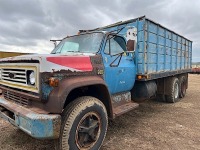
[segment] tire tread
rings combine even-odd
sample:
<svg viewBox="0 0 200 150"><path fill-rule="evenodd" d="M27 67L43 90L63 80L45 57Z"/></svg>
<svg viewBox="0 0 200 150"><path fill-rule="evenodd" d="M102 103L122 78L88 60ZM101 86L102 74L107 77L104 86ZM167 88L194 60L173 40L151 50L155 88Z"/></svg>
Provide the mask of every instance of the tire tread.
<svg viewBox="0 0 200 150"><path fill-rule="evenodd" d="M106 120L108 120L107 113L106 109L104 105L101 101L96 98L89 96L84 96L76 99L67 106L64 110L62 114L62 119L63 117L60 135L63 135L57 143L57 149L59 146L59 150L69 149L70 148L68 142L68 140L64 140L63 142L64 137L66 139L70 138L69 137L70 131L72 127L74 121L79 114L88 107L93 105L96 104L103 108L103 110L106 115ZM102 142L104 139L106 134L105 134L103 139ZM106 130L105 133L107 130L106 128Z"/></svg>
<svg viewBox="0 0 200 150"><path fill-rule="evenodd" d="M171 94L167 95L166 96L166 102L170 103L174 103L178 101L179 99L180 98L175 98L174 95L174 86L176 82L179 82L178 78L174 77L173 77L169 79L169 85L168 83L169 88L167 89L169 89L169 93Z"/></svg>

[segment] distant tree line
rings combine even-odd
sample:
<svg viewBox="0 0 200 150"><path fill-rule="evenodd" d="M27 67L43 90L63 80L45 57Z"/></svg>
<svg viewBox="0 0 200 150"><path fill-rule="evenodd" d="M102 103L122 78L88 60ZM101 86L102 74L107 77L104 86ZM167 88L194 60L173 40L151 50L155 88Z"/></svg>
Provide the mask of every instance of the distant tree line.
<svg viewBox="0 0 200 150"><path fill-rule="evenodd" d="M193 62L192 65L200 65L200 62Z"/></svg>

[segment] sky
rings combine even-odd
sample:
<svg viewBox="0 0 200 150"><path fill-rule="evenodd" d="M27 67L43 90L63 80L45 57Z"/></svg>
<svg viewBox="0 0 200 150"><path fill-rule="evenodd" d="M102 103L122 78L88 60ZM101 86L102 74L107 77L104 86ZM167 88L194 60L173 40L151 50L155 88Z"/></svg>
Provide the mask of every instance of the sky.
<svg viewBox="0 0 200 150"><path fill-rule="evenodd" d="M74 35L81 29L91 29L103 26L120 21L136 18L144 15L152 20L153 20L193 41L193 61L195 62L200 61L200 0L114 0L110 1L106 0L0 0L0 51L15 51L29 53L50 53L54 47L53 43L49 41L52 39L61 39L69 35Z"/></svg>

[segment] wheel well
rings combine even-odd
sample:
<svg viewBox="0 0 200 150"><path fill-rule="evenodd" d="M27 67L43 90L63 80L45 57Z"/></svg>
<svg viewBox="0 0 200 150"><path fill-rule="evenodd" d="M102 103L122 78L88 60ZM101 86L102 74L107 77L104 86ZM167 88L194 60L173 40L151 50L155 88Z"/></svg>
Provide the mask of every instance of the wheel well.
<svg viewBox="0 0 200 150"><path fill-rule="evenodd" d="M180 74L178 77L179 80L184 76L186 80L186 90L188 87L188 73L183 73L185 74Z"/></svg>
<svg viewBox="0 0 200 150"><path fill-rule="evenodd" d="M99 84L97 85L93 85L85 86L76 88L72 90L71 90L66 99L64 106L64 108L70 103L77 98L83 96L92 96L100 100L105 106L109 117L113 117L110 115L112 114L111 111L112 110L111 107L112 107L111 105L111 101L109 93L106 86L104 85Z"/></svg>
<svg viewBox="0 0 200 150"><path fill-rule="evenodd" d="M157 90L158 88L157 94L167 94L168 92L168 87L167 89L168 86L167 85L172 78L174 78L174 77L179 79L179 81L181 77L184 76L186 77L187 83L187 88L188 86L188 74L186 73L182 74L176 75L175 76L171 76L163 78L160 78L156 80L157 86Z"/></svg>

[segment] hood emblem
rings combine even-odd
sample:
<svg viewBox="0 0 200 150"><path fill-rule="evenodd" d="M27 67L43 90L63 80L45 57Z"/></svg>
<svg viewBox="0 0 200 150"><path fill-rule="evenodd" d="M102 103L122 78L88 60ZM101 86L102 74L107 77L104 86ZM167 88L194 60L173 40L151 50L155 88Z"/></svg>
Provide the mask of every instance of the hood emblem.
<svg viewBox="0 0 200 150"><path fill-rule="evenodd" d="M15 78L15 74L13 73L9 73L8 76L12 79L14 79Z"/></svg>

